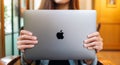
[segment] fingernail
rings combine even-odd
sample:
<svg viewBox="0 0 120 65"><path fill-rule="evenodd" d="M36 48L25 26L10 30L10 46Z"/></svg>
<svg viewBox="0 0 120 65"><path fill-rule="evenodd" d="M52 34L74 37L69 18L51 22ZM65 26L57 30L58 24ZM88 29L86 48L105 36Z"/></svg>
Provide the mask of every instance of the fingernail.
<svg viewBox="0 0 120 65"><path fill-rule="evenodd" d="M31 35L33 34L29 32L30 36Z"/></svg>
<svg viewBox="0 0 120 65"><path fill-rule="evenodd" d="M85 45L84 43L84 47L87 47L86 43Z"/></svg>
<svg viewBox="0 0 120 65"><path fill-rule="evenodd" d="M82 41L85 43L88 41L86 40Z"/></svg>
<svg viewBox="0 0 120 65"><path fill-rule="evenodd" d="M37 44L38 44L38 41L35 41L32 43Z"/></svg>
<svg viewBox="0 0 120 65"><path fill-rule="evenodd" d="M91 47L90 47L86 47L90 50L94 49Z"/></svg>
<svg viewBox="0 0 120 65"><path fill-rule="evenodd" d="M38 38L36 37L32 37L36 40Z"/></svg>
<svg viewBox="0 0 120 65"><path fill-rule="evenodd" d="M39 41L36 41L36 45L38 42Z"/></svg>
<svg viewBox="0 0 120 65"><path fill-rule="evenodd" d="M34 47L36 45L31 45L31 47Z"/></svg>
<svg viewBox="0 0 120 65"><path fill-rule="evenodd" d="M89 38L90 36L91 35L86 36Z"/></svg>

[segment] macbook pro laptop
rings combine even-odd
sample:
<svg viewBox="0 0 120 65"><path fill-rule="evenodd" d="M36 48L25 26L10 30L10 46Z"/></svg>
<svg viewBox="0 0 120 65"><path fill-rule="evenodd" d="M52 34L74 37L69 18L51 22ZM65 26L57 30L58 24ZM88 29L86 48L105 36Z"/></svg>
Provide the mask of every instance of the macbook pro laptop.
<svg viewBox="0 0 120 65"><path fill-rule="evenodd" d="M25 55L27 59L38 60L42 59L43 60L47 59L52 60L61 60L76 59L74 60L81 59L94 59L96 55L95 52L95 50L89 50L83 46L83 41L87 39L87 35L92 33L96 31L96 11L94 10L28 10L26 11L25 11L23 16L25 25L24 28L24 29L32 32L33 34L33 35L37 36L38 42L38 43L34 48L28 49L25 50Z"/></svg>

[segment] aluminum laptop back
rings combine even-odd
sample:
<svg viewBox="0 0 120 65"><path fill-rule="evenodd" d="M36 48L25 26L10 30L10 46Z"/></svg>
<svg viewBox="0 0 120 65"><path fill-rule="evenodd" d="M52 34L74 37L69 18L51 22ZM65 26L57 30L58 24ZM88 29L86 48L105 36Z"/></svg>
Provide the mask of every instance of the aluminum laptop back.
<svg viewBox="0 0 120 65"><path fill-rule="evenodd" d="M31 31L33 34L34 35L38 37L38 40L39 42L34 48L28 49L25 50L25 55L27 59L38 60L43 59L55 60L59 60L76 59L94 59L96 55L94 50L88 50L87 48L83 47L83 40L87 39L87 35L96 31L96 12L93 10L28 10L24 12L24 16L25 26L25 30Z"/></svg>

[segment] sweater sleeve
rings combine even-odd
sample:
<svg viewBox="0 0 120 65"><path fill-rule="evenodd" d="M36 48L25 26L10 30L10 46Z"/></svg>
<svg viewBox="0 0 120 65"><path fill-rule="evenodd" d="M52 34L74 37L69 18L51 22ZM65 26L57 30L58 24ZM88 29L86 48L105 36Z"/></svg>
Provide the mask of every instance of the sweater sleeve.
<svg viewBox="0 0 120 65"><path fill-rule="evenodd" d="M23 54L21 54L21 64L24 65L28 65L23 59Z"/></svg>
<svg viewBox="0 0 120 65"><path fill-rule="evenodd" d="M98 62L97 58L96 56L91 65L97 65L97 60ZM82 61L80 61L82 65L88 65Z"/></svg>
<svg viewBox="0 0 120 65"><path fill-rule="evenodd" d="M24 53L21 53L21 65L31 65L33 63L31 62L32 63L27 63L24 58Z"/></svg>

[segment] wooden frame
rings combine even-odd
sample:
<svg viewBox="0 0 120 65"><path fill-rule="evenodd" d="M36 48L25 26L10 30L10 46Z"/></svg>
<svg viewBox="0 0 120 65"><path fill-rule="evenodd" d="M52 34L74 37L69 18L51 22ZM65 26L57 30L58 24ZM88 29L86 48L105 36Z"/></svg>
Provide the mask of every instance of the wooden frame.
<svg viewBox="0 0 120 65"><path fill-rule="evenodd" d="M117 7L117 0L106 0L106 6L112 8L110 7L114 8Z"/></svg>
<svg viewBox="0 0 120 65"><path fill-rule="evenodd" d="M30 0L26 0L26 9L30 9Z"/></svg>
<svg viewBox="0 0 120 65"><path fill-rule="evenodd" d="M92 0L92 10L95 10L95 0Z"/></svg>
<svg viewBox="0 0 120 65"><path fill-rule="evenodd" d="M0 44L1 48L0 46L0 52L2 53L0 57L4 57L5 55L5 43L4 39L5 41L4 32L4 0L0 0L0 4L1 8L0 11L1 9L1 18L0 16L1 20L1 23L0 21L1 25L1 35L0 33L1 37L1 41Z"/></svg>
<svg viewBox="0 0 120 65"><path fill-rule="evenodd" d="M27 10L32 9L34 10L34 0L26 0L26 8ZM33 6L30 6L31 5Z"/></svg>
<svg viewBox="0 0 120 65"><path fill-rule="evenodd" d="M34 11L34 0L32 0L32 8Z"/></svg>

